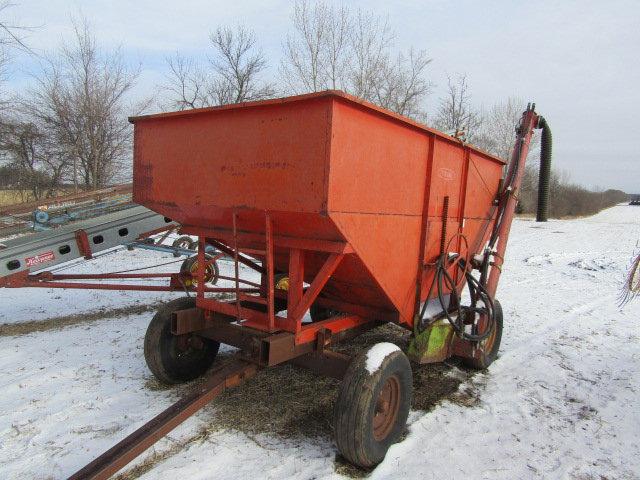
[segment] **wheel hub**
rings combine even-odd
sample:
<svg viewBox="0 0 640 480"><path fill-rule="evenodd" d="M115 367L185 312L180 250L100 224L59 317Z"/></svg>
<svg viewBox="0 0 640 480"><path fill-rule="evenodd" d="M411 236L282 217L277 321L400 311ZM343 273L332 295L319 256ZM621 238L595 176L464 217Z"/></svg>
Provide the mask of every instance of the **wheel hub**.
<svg viewBox="0 0 640 480"><path fill-rule="evenodd" d="M388 378L380 392L376 402L373 420L373 436L379 442L388 436L396 422L400 404L400 384L398 379L395 375Z"/></svg>
<svg viewBox="0 0 640 480"><path fill-rule="evenodd" d="M184 334L176 336L176 343L175 343L178 356L179 355L183 355L190 352L194 350L200 350L204 347L204 343L201 338L195 335Z"/></svg>

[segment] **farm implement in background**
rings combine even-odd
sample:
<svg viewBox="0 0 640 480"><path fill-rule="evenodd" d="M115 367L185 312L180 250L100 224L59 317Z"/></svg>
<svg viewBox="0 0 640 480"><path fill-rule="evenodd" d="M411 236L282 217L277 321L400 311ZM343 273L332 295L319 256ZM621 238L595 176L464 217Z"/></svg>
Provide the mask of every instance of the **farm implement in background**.
<svg viewBox="0 0 640 480"><path fill-rule="evenodd" d="M621 291L618 298L620 307L622 307L636 298L640 295L640 253L635 253L629 264L628 271L624 280Z"/></svg>
<svg viewBox="0 0 640 480"><path fill-rule="evenodd" d="M552 150L549 126L530 104L517 127L513 156L506 170L504 161L435 130L341 92L329 91L300 96L134 118L134 201L179 223L181 233L197 238L198 249L188 277L170 278L175 289L192 290L195 295L177 299L160 308L149 324L143 345L147 366L160 382L173 385L203 376L214 363L221 342L239 349L232 363L214 370L195 390L72 476L76 478L108 478L228 387L232 388L261 369L289 362L342 380L334 415L335 440L341 455L357 466L372 467L383 460L389 447L402 437L411 403L413 378L409 359L419 363L437 362L455 356L472 368L485 369L496 359L503 330L502 308L495 296L533 129L543 128L541 172L548 170ZM408 356L392 343L379 343L352 358L332 350L335 345L389 321L413 332ZM208 248L233 260L232 299L223 300L208 286ZM261 276L259 284L240 277L240 264ZM53 282L65 279L27 274L28 282ZM16 272L13 285L4 278L5 286L26 286ZM544 207L538 211L541 220L547 219Z"/></svg>
<svg viewBox="0 0 640 480"><path fill-rule="evenodd" d="M47 230L79 220L101 216L116 211L132 207L130 196L125 195L107 200L80 206L77 205L65 207L61 209L38 209L33 212L33 231L39 231Z"/></svg>
<svg viewBox="0 0 640 480"><path fill-rule="evenodd" d="M167 218L139 205L131 208L52 230L10 240L0 246L0 287L14 288L25 287L150 291L191 291L194 287L193 273L197 266L194 243L188 236L181 236L167 244L169 235L179 231L179 225ZM180 271L175 273L142 272L165 264L116 272L84 274L72 273L57 273L54 267L79 259L88 259L112 250L119 246L125 246L129 249L135 248L188 257L182 262ZM206 271L205 280L205 291L226 292L231 289L218 289L212 286L221 278L217 262L223 255L208 245L205 254ZM156 284L123 283L132 280L156 281Z"/></svg>
<svg viewBox="0 0 640 480"><path fill-rule="evenodd" d="M91 191L86 191L28 202L10 205L0 206L0 239L12 235L48 230L80 220L96 217L136 206L132 202L132 184L121 184Z"/></svg>

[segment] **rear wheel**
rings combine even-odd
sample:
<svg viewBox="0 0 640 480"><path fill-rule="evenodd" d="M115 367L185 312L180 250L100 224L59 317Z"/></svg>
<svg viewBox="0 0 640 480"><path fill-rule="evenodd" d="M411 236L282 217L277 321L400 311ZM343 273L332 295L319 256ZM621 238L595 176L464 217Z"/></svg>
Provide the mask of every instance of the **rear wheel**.
<svg viewBox="0 0 640 480"><path fill-rule="evenodd" d="M316 322L328 319L335 316L340 314L342 312L318 305L314 303L310 308L309 314L313 322Z"/></svg>
<svg viewBox="0 0 640 480"><path fill-rule="evenodd" d="M175 335L171 333L171 322L173 312L195 307L195 298L184 297L169 302L158 310L148 326L144 341L144 353L146 362L150 370L159 381L166 384L174 384L192 380L205 373L214 361L219 349L219 343L214 341L191 334Z"/></svg>
<svg viewBox="0 0 640 480"><path fill-rule="evenodd" d="M501 341L503 326L503 311L500 302L494 299L495 327L491 335L479 343L480 348L477 357L463 357L462 360L465 365L472 368L480 370L486 369L497 357L499 350Z"/></svg>
<svg viewBox="0 0 640 480"><path fill-rule="evenodd" d="M403 433L411 404L413 384L411 367L406 355L391 343L379 343L359 355L352 361L342 382L334 413L334 428L336 444L341 454L350 462L361 467L372 467L383 460L390 446L398 441Z"/></svg>

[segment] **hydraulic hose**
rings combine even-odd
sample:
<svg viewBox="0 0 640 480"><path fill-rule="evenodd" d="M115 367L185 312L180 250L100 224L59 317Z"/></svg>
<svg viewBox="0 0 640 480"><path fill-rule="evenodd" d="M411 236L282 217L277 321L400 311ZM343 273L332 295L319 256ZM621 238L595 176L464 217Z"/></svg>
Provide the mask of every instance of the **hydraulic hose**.
<svg viewBox="0 0 640 480"><path fill-rule="evenodd" d="M552 147L552 136L550 128L545 118L540 116L538 122L538 128L542 128L541 142L540 161L537 210L536 217L536 222L546 222L548 213L549 187L551 167Z"/></svg>
<svg viewBox="0 0 640 480"><path fill-rule="evenodd" d="M425 319L427 326L439 319L446 318L456 333L461 339L472 342L481 342L490 336L496 328L496 313L493 297L499 276L504 252L504 243L507 239L517 200L515 194L519 189L526 157L533 128L542 128L540 170L537 221L547 221L550 172L552 152L552 138L549 126L544 118L535 114L535 105L529 105L523 114L523 118L516 130L517 138L513 159L502 188L498 194L494 225L483 250L483 259L480 265L471 266L469 258L449 257L449 245L456 237L455 235L443 249L446 232L443 228L441 255L435 263L435 274L424 303L414 326L414 333L418 335ZM429 298L435 289L442 313L424 319ZM466 283L470 304L466 306L461 305L464 283ZM477 268L480 272L480 278L475 278L470 270ZM456 277L463 279L463 284L456 283ZM479 320L484 318L485 322L482 329ZM456 271L448 272L455 265ZM500 260L492 262L491 257ZM449 299L444 297L448 291Z"/></svg>

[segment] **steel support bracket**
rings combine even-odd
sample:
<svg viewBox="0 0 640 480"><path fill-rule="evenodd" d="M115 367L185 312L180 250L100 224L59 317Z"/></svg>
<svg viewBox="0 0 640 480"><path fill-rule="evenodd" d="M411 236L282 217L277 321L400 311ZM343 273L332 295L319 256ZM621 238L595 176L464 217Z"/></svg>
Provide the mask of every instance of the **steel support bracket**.
<svg viewBox="0 0 640 480"><path fill-rule="evenodd" d="M201 330L203 330L212 326L205 316L203 310L196 308L189 308L191 309L179 310L172 313L171 326L171 333L175 335L181 335Z"/></svg>
<svg viewBox="0 0 640 480"><path fill-rule="evenodd" d="M341 380L344 376L349 366L352 359L350 356L329 350L324 350L324 352L315 352L298 357L288 362L294 365L309 369L315 373L320 375L327 376Z"/></svg>

